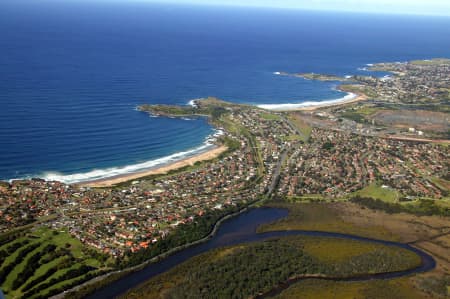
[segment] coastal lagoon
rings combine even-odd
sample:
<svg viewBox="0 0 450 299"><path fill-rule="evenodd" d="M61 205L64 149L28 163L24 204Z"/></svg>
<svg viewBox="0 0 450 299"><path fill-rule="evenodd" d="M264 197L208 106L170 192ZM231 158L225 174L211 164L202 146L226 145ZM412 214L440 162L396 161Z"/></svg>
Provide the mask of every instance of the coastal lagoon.
<svg viewBox="0 0 450 299"><path fill-rule="evenodd" d="M160 4L50 1L3 0L0 4L0 27L2 31L0 46L0 179L39 177L72 183L128 173L169 163L212 148L208 140L216 131L202 118L193 120L150 117L134 108L140 104L188 104L190 99L214 96L230 101L260 105L298 104L319 101L331 101L347 96L335 89L339 82L319 82L277 75L277 72L310 72L341 75L368 74L364 69L367 64L388 61L401 61L450 56L450 18L351 14L334 14L289 10L164 5Z"/></svg>
<svg viewBox="0 0 450 299"><path fill-rule="evenodd" d="M142 269L127 275L97 290L86 297L92 299L115 298L144 283L153 277L165 272L195 256L213 249L227 246L280 238L290 236L303 236L333 238L344 240L353 240L405 249L418 255L422 262L416 267L401 271L382 273L374 273L335 280L352 281L365 281L375 279L391 279L429 271L433 269L436 265L435 260L430 255L407 244L366 238L353 235L316 231L297 231L299 230L256 233L258 226L276 221L288 215L288 211L284 209L270 208L254 208L227 220L221 225L214 236L209 240L203 243L192 246L171 255L155 263L147 265ZM279 289L275 289L273 295L284 289ZM291 284L286 284L283 288L287 288ZM292 283L299 281L294 279Z"/></svg>

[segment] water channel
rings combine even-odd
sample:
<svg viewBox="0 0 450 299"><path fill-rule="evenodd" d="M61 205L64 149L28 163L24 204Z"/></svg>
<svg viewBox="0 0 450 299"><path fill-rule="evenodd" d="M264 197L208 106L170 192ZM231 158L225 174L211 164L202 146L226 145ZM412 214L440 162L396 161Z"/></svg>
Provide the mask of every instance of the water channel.
<svg viewBox="0 0 450 299"><path fill-rule="evenodd" d="M256 233L256 228L262 224L270 223L285 217L288 215L288 211L284 209L268 208L255 208L225 221L218 230L216 235L206 242L188 248L172 255L158 262L149 265L141 270L131 273L91 294L88 298L113 298L120 295L157 275L167 271L179 264L195 256L216 248L244 243L254 242L276 237L282 237L299 235L321 237L327 237L340 238L400 247L413 252L420 256L422 261L421 265L413 269L395 272L375 274L370 274L353 278L335 280L352 280L387 279L405 276L415 273L425 272L432 269L436 266L436 262L431 256L424 252L407 244L395 242L372 239L346 234L312 231L284 231L261 233ZM287 287L290 283L284 286Z"/></svg>

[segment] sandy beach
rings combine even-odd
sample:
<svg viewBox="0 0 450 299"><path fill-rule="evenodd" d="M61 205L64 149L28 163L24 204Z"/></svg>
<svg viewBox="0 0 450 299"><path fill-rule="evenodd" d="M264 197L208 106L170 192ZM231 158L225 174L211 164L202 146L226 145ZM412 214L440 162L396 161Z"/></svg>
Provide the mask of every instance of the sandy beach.
<svg viewBox="0 0 450 299"><path fill-rule="evenodd" d="M227 147L223 145L212 149L206 152L196 155L192 157L181 160L158 168L152 169L145 171L107 178L98 180L83 182L76 185L87 187L110 187L123 182L139 179L139 178L154 175L164 174L172 170L178 169L187 166L192 165L197 162L202 161L214 159L227 150Z"/></svg>
<svg viewBox="0 0 450 299"><path fill-rule="evenodd" d="M339 100L335 100L319 102L309 102L298 104L289 104L267 105L258 105L258 107L265 109L279 112L288 111L313 111L317 109L335 106L353 103L366 100L368 96L361 94L349 93L349 95Z"/></svg>
<svg viewBox="0 0 450 299"><path fill-rule="evenodd" d="M325 103L322 105L316 105L307 107L303 107L294 109L291 110L302 111L312 111L320 108L324 108L329 107L341 105L353 103L366 100L367 99L367 95L357 94L355 98L332 103Z"/></svg>

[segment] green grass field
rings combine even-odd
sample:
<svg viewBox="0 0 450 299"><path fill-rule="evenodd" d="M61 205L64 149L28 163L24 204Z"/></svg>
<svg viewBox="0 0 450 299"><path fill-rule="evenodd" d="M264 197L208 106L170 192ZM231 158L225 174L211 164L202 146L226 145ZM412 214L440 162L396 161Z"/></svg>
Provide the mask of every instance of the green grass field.
<svg viewBox="0 0 450 299"><path fill-rule="evenodd" d="M74 238L64 231L56 231L43 227L23 232L13 238L2 243L0 247L0 285L7 298L45 298L61 291L106 269L106 264L108 257L92 249L87 249L79 240Z"/></svg>
<svg viewBox="0 0 450 299"><path fill-rule="evenodd" d="M294 134L293 135L289 135L284 137L284 141L304 141L304 137L303 139L302 136Z"/></svg>
<svg viewBox="0 0 450 299"><path fill-rule="evenodd" d="M379 184L378 183L374 183L354 193L353 196L370 197L370 198L379 199L388 202L397 202L400 197L400 193L394 189L387 187L383 187Z"/></svg>
<svg viewBox="0 0 450 299"><path fill-rule="evenodd" d="M435 58L437 59L425 60L416 60L411 62L411 64L416 65L437 65L446 64L450 64L450 59L444 58Z"/></svg>
<svg viewBox="0 0 450 299"><path fill-rule="evenodd" d="M293 112L292 112L288 114L288 118L297 129L301 132L303 136L300 136L304 142L308 141L311 135L312 129L312 127L308 125L305 121L302 120L302 116L297 113Z"/></svg>
<svg viewBox="0 0 450 299"><path fill-rule="evenodd" d="M266 112L262 112L261 114L260 112L261 117L265 120L274 121L276 121L281 119L280 116L275 114Z"/></svg>

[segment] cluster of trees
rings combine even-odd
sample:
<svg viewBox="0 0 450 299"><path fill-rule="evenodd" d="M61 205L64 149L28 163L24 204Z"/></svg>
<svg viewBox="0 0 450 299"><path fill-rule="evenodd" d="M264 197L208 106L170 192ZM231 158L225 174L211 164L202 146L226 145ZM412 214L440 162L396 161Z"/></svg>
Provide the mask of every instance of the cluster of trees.
<svg viewBox="0 0 450 299"><path fill-rule="evenodd" d="M32 288L36 286L40 283L44 281L51 275L56 272L60 269L66 268L65 263L67 261L61 261L63 262L59 263L55 266L51 267L43 274L28 282L22 289L22 291L27 291ZM70 266L72 265L71 263Z"/></svg>
<svg viewBox="0 0 450 299"><path fill-rule="evenodd" d="M384 211L390 214L403 212L413 214L420 216L429 216L433 215L446 216L446 217L450 216L450 208L446 207L442 207L435 204L433 200L424 199L420 199L418 203L403 204L397 203L391 203L383 201L379 199L375 199L368 197L364 197L356 196L350 199L351 202L356 203L371 209Z"/></svg>
<svg viewBox="0 0 450 299"><path fill-rule="evenodd" d="M170 291L171 297L177 297L182 294L189 294L188 297L197 298L203 298L209 294L216 294L220 297L225 298L237 298L241 297L246 298L268 291L275 286L286 281L292 276L309 273L315 273L320 271L319 264L294 245L287 242L280 242L279 244L275 241L273 242L265 242L253 245L228 256L214 263L203 265L201 269L197 269L189 273L187 279L184 283L178 285Z"/></svg>
<svg viewBox="0 0 450 299"><path fill-rule="evenodd" d="M20 248L28 244L29 242L28 240L24 240L24 241L15 242L9 245L6 249L0 250L0 266L1 266L7 257L11 255L15 252Z"/></svg>
<svg viewBox="0 0 450 299"><path fill-rule="evenodd" d="M390 214L403 212L404 211L403 207L399 204L386 202L382 200L368 197L355 196L350 199L350 201L366 207L370 209L379 210L385 211L386 212Z"/></svg>
<svg viewBox="0 0 450 299"><path fill-rule="evenodd" d="M213 293L216 298L247 298L255 296L262 292L266 292L286 281L293 276L304 274L325 272L326 266L319 263L312 257L306 254L302 249L297 240L290 238L286 238L248 244L241 246L215 250L195 258L186 263L179 266L168 273L169 277L156 277L140 289L132 292L126 297L135 298L144 298L150 292L160 289L162 285L169 283L174 284L172 288L164 290L165 296L169 298L209 298ZM174 276L182 281L173 281Z"/></svg>
<svg viewBox="0 0 450 299"><path fill-rule="evenodd" d="M83 276L80 280L81 282L92 278L97 274L92 273L92 271L98 269L87 265L81 265L80 267L71 269L67 271L63 274L57 277L52 277L49 281L42 284L37 288L33 288L25 293L21 298L31 298L31 296L38 294L42 290L44 290L59 283L60 282L72 279L78 277ZM69 286L65 285L61 287L53 289L48 294L36 296L32 298L46 298L54 294L57 294L65 290ZM77 284L80 282L77 280Z"/></svg>
<svg viewBox="0 0 450 299"><path fill-rule="evenodd" d="M11 279L10 291L19 290L24 293L20 298L44 298L61 292L68 288L93 278L100 272L97 268L85 265L84 260L75 258L70 250L71 245L68 243L64 246L59 246L51 241L53 239L45 240L49 243L43 243L41 237L30 234L30 230L23 230L13 233L7 233L0 235L0 245L2 248L0 251L0 285L4 284L7 279ZM101 262L105 262L108 256L93 249L85 248L83 251L85 258L94 258ZM54 261L55 261L51 267L47 267L37 276L37 270ZM21 263L20 271L14 275L12 274ZM56 276L47 281L47 279L58 272ZM55 284L61 285L61 287L53 288ZM13 256L13 260L7 258ZM70 283L65 281L70 279Z"/></svg>
<svg viewBox="0 0 450 299"><path fill-rule="evenodd" d="M203 217L196 218L194 223L179 225L176 230L175 230L165 238L154 244L147 249L143 249L136 253L127 252L125 258L120 260L116 258L116 264L110 266L121 269L140 264L154 257L162 254L174 248L189 244L202 238L209 234L212 230L217 221L226 215L239 211L243 207L239 206L235 206L222 210L213 210L207 211ZM119 273L118 275L113 275L95 284L83 287L75 293L66 294L66 298L82 298L88 294L108 284L121 277Z"/></svg>
<svg viewBox="0 0 450 299"><path fill-rule="evenodd" d="M40 243L33 243L23 248L19 251L17 256L14 261L4 266L0 271L0 285L3 284L10 272L18 265L23 261L28 254L37 248L42 244Z"/></svg>
<svg viewBox="0 0 450 299"><path fill-rule="evenodd" d="M323 142L322 149L326 150L330 150L334 148L335 144L334 146L334 143L330 142L325 142L324 144Z"/></svg>
<svg viewBox="0 0 450 299"><path fill-rule="evenodd" d="M212 107L209 112L213 121L218 119L224 114L228 112L225 108L221 107Z"/></svg>
<svg viewBox="0 0 450 299"><path fill-rule="evenodd" d="M11 231L0 235L0 246L2 246L15 240L24 235L25 235L25 231L23 230L19 230L21 231Z"/></svg>
<svg viewBox="0 0 450 299"><path fill-rule="evenodd" d="M109 256L110 255L101 252L93 248L85 246L84 246L81 248L84 255L85 253L85 255L93 258L103 263L104 263L108 260Z"/></svg>
<svg viewBox="0 0 450 299"><path fill-rule="evenodd" d="M229 207L223 210L209 210L204 216L196 218L195 222L192 223L179 225L177 229L172 232L165 238L154 244L147 249L143 249L136 253L126 252L126 258L121 261L120 268L125 268L131 266L137 265L156 256L175 248L198 240L204 237L211 232L217 221L224 216L238 211L240 209L239 205L234 207Z"/></svg>
<svg viewBox="0 0 450 299"><path fill-rule="evenodd" d="M164 293L164 298L210 298L212 293L217 298L253 298L258 295L267 293L290 281L305 275L323 275L331 277L349 277L374 273L394 272L415 267L420 263L420 257L413 253L406 250L388 246L374 246L372 250L334 261L322 261L306 248L306 242L315 242L314 238L306 238L299 236L295 236L217 249L193 258L166 273L152 279L138 289L130 291L125 298L152 298ZM330 254L332 254L334 242L330 242ZM322 238L317 238L325 243Z"/></svg>
<svg viewBox="0 0 450 299"><path fill-rule="evenodd" d="M60 248L55 248L55 249L47 253L48 254L44 256L41 261L41 264L46 264L58 258L58 257L67 256L69 257L68 260L75 260L72 254L68 249L59 247Z"/></svg>
<svg viewBox="0 0 450 299"><path fill-rule="evenodd" d="M56 245L50 244L43 249L39 251L34 253L31 257L29 257L22 272L17 275L12 284L12 289L15 290L22 286L29 278L33 276L37 269L42 265L40 262L41 258L48 253L53 251L56 249Z"/></svg>
<svg viewBox="0 0 450 299"><path fill-rule="evenodd" d="M232 152L239 149L241 145L239 141L237 140L231 139L230 137L224 136L222 139L224 145L228 147L228 151L231 152Z"/></svg>
<svg viewBox="0 0 450 299"><path fill-rule="evenodd" d="M79 262L72 255L69 249L52 245L45 247L43 251L28 255L42 244L38 242L34 242L30 245L26 246L32 241L28 238L21 242L15 242L5 249L0 251L0 262L13 253L20 249L17 258L0 270L0 285L4 282L11 271L28 257L27 264L22 272L13 282L12 290L19 289L22 285L23 298L41 298L45 298L51 294L56 294L61 292L71 286L79 284L107 271L100 271L96 268L81 264L80 262L80 267L72 268ZM128 252L125 258L121 259L117 259L115 264L109 265L114 268L126 268L130 266L136 265L172 249L198 240L206 236L213 228L216 222L224 216L237 211L242 207L234 206L224 210L214 210L208 211L204 217L196 218L195 222L185 225L181 225L172 233L149 248L141 250L137 253ZM62 256L67 256L56 264L37 277L32 277L38 268ZM92 249L84 248L83 253L105 263L108 256L98 252ZM45 290L56 284L67 280L71 280L70 284L65 284L60 288L52 288L43 295ZM17 236L5 236L1 235L0 240L5 244L14 240ZM66 272L62 271L63 274L46 281L49 276L62 269L68 269Z"/></svg>

